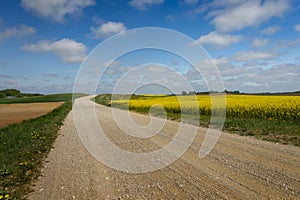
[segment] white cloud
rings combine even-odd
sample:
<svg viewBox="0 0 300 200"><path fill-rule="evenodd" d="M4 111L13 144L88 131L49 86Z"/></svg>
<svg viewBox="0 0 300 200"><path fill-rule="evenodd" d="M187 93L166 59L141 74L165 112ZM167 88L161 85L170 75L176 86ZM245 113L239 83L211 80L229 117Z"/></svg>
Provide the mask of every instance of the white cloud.
<svg viewBox="0 0 300 200"><path fill-rule="evenodd" d="M13 26L15 27L5 29L4 31L0 31L0 41L8 38L15 37L22 37L34 34L36 32L34 28L29 26L23 25L19 25L17 26Z"/></svg>
<svg viewBox="0 0 300 200"><path fill-rule="evenodd" d="M265 67L266 64L269 66L269 63L264 64L261 61L253 61L252 65L236 65L231 58L224 57L220 57L212 60L217 66L220 72L225 85L225 89L232 91L237 90L244 92L281 92L294 91L299 90L300 80L300 65L287 63L279 65L275 65L268 68ZM207 91L207 88L204 87L203 77L192 67L185 75L187 79L193 82L198 82L197 87L198 91ZM209 79L211 68L213 67L213 63L209 60L204 59L201 63L196 63L193 65L201 67L201 73L209 75L208 77ZM257 65L260 62L262 64Z"/></svg>
<svg viewBox="0 0 300 200"><path fill-rule="evenodd" d="M195 63L194 62L195 66L200 66L204 68L210 68L215 66L216 65L218 67L226 65L230 63L230 59L226 57L218 57L220 58L212 59L203 59L202 61Z"/></svg>
<svg viewBox="0 0 300 200"><path fill-rule="evenodd" d="M251 46L254 47L258 48L263 46L267 44L268 40L269 39L264 39L254 38L251 42Z"/></svg>
<svg viewBox="0 0 300 200"><path fill-rule="evenodd" d="M224 57L219 57L221 58L214 59L210 59L206 58L198 61L194 63L193 64L194 67L188 70L187 74L186 72L186 76L189 80L196 81L203 80L203 78L207 80L205 81L212 81L212 79L214 79L216 75L216 73L220 73L218 71L225 66L229 65L230 62L228 58ZM196 69L197 67L197 71Z"/></svg>
<svg viewBox="0 0 300 200"><path fill-rule="evenodd" d="M300 32L300 24L295 25L294 27L296 31Z"/></svg>
<svg viewBox="0 0 300 200"><path fill-rule="evenodd" d="M13 79L11 79L4 82L8 85L14 85L18 84L18 81Z"/></svg>
<svg viewBox="0 0 300 200"><path fill-rule="evenodd" d="M273 59L277 57L277 55L272 53L262 52L250 51L246 51L248 52L239 52L234 55L233 58L236 61L245 61L262 60L268 60Z"/></svg>
<svg viewBox="0 0 300 200"><path fill-rule="evenodd" d="M52 52L58 55L62 58L65 63L71 63L82 62L84 59L86 55L87 47L83 44L66 38L58 41L52 42L52 43L48 41L40 41L39 43L35 44L29 44L22 47L23 50L37 52Z"/></svg>
<svg viewBox="0 0 300 200"><path fill-rule="evenodd" d="M21 0L21 4L24 9L28 11L30 11L37 15L48 19L49 18L54 21L59 22L64 22L66 16L68 15L72 15L74 16L80 14L83 9L89 6L95 5L95 0Z"/></svg>
<svg viewBox="0 0 300 200"><path fill-rule="evenodd" d="M147 9L150 6L154 4L160 4L164 3L164 0L131 0L129 3L130 6L142 11Z"/></svg>
<svg viewBox="0 0 300 200"><path fill-rule="evenodd" d="M146 93L163 93L163 91L170 93L181 93L182 90L191 91L191 90L187 81L183 75L179 73L175 70L167 66L156 64L144 64L146 65L132 66L125 67L125 72L123 68L119 66L116 68L114 68L114 72L117 76L112 79L110 79L110 83L114 83L115 89L114 93L127 93L127 94L135 92ZM110 87L107 85L106 89ZM160 86L157 88L155 87Z"/></svg>
<svg viewBox="0 0 300 200"><path fill-rule="evenodd" d="M105 68L110 67L114 67L121 64L120 63L118 60L111 60L109 61L104 62L104 66Z"/></svg>
<svg viewBox="0 0 300 200"><path fill-rule="evenodd" d="M262 4L261 1L256 0L250 1L235 1L229 0L230 3L227 4L228 1L223 1L223 4L219 8L219 9L214 11L209 14L212 15L216 15L212 22L215 26L217 30L224 32L237 31L249 26L255 26L259 25L264 22L273 17L281 17L285 11L287 11L289 7L288 1L284 0L271 1L264 1Z"/></svg>
<svg viewBox="0 0 300 200"><path fill-rule="evenodd" d="M280 27L278 26L271 26L267 28L260 31L260 33L267 34L267 35L271 35L275 33L280 30Z"/></svg>
<svg viewBox="0 0 300 200"><path fill-rule="evenodd" d="M218 67L224 81L225 87L228 90L238 90L244 92L279 92L294 91L299 90L300 80L300 65L292 64L284 63L286 64L276 65L269 68L265 68L266 63L261 62L261 64L257 63L261 61L253 61L252 65L247 65L237 66L231 62L230 58L224 57L218 58L213 60ZM189 80L199 80L201 79L193 68L187 73ZM209 61L202 63L210 69L211 65Z"/></svg>
<svg viewBox="0 0 300 200"><path fill-rule="evenodd" d="M123 31L126 31L127 28L126 27L123 23L119 22L108 22L98 27L91 27L90 30L91 30L94 37L95 38L105 38L111 36L111 35L119 33Z"/></svg>
<svg viewBox="0 0 300 200"><path fill-rule="evenodd" d="M270 50L270 51L274 51L275 53L275 51L290 50L294 48L298 48L300 43L300 37L293 39L278 39L273 42L271 47Z"/></svg>
<svg viewBox="0 0 300 200"><path fill-rule="evenodd" d="M213 59L212 60L215 64L217 67L226 65L230 63L230 60L226 57L219 57L221 58Z"/></svg>
<svg viewBox="0 0 300 200"><path fill-rule="evenodd" d="M219 48L221 47L225 47L230 46L230 45L238 42L241 40L241 36L237 35L224 34L220 34L214 31L215 32L210 32L209 34L201 36L201 37L197 39L197 43L198 42L201 44L207 44L214 45Z"/></svg>
<svg viewBox="0 0 300 200"><path fill-rule="evenodd" d="M255 67L254 70L247 72L242 71L239 75L233 78L224 81L227 89L231 90L235 90L237 89L241 91L252 92L281 92L294 91L299 90L300 80L300 70L299 65L289 64L283 64L281 65L277 65L273 66L269 69L263 69L259 67Z"/></svg>
<svg viewBox="0 0 300 200"><path fill-rule="evenodd" d="M200 66L202 71L201 72L208 74L210 73L212 67L214 67L214 63L216 65L222 76L224 80L227 80L228 78L232 78L240 76L244 74L251 73L255 73L260 71L261 69L260 67L254 66L247 66L241 67L233 65L230 58L225 57L222 57L218 58L210 60L206 59L199 63L196 63L195 66ZM197 74L195 70L193 69L192 69L190 74ZM203 71L206 70L208 71Z"/></svg>

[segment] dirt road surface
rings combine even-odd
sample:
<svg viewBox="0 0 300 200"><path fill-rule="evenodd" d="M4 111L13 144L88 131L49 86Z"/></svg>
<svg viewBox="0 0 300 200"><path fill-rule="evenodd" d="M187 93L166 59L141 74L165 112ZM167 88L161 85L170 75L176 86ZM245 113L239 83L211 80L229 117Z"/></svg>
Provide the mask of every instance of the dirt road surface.
<svg viewBox="0 0 300 200"><path fill-rule="evenodd" d="M223 133L211 153L202 159L198 157L198 152L205 135L206 129L200 127L190 148L177 161L166 167L154 172L134 174L111 169L94 158L85 148L76 132L72 111L67 117L53 148L50 152L42 172L42 176L35 182L34 190L27 198L36 200L45 199L300 199L300 148L295 146L283 145L241 136ZM122 132L115 123L110 108L96 104L96 111L99 122L108 138L122 149L134 152L149 152L162 147L170 142L179 125L179 122L167 121L161 132L152 137L143 139L130 136ZM138 123L149 124L149 117L134 113L131 118ZM81 98L87 104L93 104L88 101L88 97ZM122 117L122 110L115 110Z"/></svg>
<svg viewBox="0 0 300 200"><path fill-rule="evenodd" d="M38 117L43 115L62 105L62 102L48 102L46 103L31 103L11 104L0 104L0 128L8 125L11 124L19 123L25 120Z"/></svg>

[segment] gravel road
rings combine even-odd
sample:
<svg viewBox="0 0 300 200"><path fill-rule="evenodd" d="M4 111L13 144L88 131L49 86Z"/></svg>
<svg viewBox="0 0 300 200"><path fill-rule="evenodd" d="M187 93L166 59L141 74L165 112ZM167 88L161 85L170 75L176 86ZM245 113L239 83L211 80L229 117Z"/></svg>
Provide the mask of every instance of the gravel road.
<svg viewBox="0 0 300 200"><path fill-rule="evenodd" d="M73 111L71 111L64 122L54 146L50 152L42 170L42 175L34 184L34 190L27 198L32 199L128 199L300 199L300 148L298 147L257 140L253 138L224 133L222 133L215 147L210 154L203 158L197 157L206 132L206 128L199 128L191 146L180 158L170 165L157 171L145 173L128 173L113 169L103 164L92 156L86 149L76 131L73 118ZM94 105L98 121L106 135L114 144L124 150L137 153L154 151L166 145L174 138L180 123L167 120L158 134L148 138L133 137L124 133L115 123L111 108L98 105ZM148 116L132 113L131 117L137 124L146 125L152 120ZM88 101L88 97L79 99L85 105L95 104ZM123 116L125 111L114 109L115 116ZM130 131L134 131L134 128L130 127ZM135 132L142 132L138 128Z"/></svg>

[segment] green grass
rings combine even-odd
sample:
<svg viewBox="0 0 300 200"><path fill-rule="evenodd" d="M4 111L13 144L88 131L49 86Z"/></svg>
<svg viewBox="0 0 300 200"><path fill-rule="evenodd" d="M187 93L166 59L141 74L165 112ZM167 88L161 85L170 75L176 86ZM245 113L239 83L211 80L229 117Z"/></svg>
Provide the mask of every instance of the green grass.
<svg viewBox="0 0 300 200"><path fill-rule="evenodd" d="M296 146L300 146L300 123L296 121L280 121L276 120L256 119L242 119L230 117L227 117L224 126L224 130L225 130L231 133L236 133L240 135L251 136L261 139L280 143L285 144L291 144Z"/></svg>
<svg viewBox="0 0 300 200"><path fill-rule="evenodd" d="M223 129L225 131L230 133L234 133L245 136L253 136L260 139L276 142L284 144L291 144L296 146L300 146L300 122L296 120L284 121L277 120L257 119L244 118L232 117L226 117L225 123ZM190 115L184 115L183 118L186 123L198 124L204 127L208 127L210 122L210 116L204 115L200 115L200 121L197 121L198 116ZM97 96L94 100L97 103L108 106L111 106L111 95L109 94ZM167 112L167 118L172 120L179 121L181 120L181 113ZM148 114L150 110L143 108L131 106L130 110L143 114ZM113 106L118 108L123 109L127 108L127 105L123 104L112 104ZM165 117L159 112L153 115L160 117ZM142 96L140 98L144 99L148 97ZM139 98L139 96L134 96L135 99ZM129 99L127 94L126 99ZM151 98L156 98L152 96Z"/></svg>
<svg viewBox="0 0 300 200"><path fill-rule="evenodd" d="M47 155L57 137L59 128L63 125L63 121L71 109L72 107L72 94L60 94L56 95L49 95L38 97L27 98L9 99L8 103L22 103L45 102L58 102L65 101L62 105L51 112L38 118L27 120L19 124L14 124L0 129L0 196L10 195L10 199L24 199L31 189L30 185L31 181L37 178L40 174L40 170L44 159ZM84 96L83 94L78 94L74 97L79 97Z"/></svg>
<svg viewBox="0 0 300 200"><path fill-rule="evenodd" d="M10 98L12 99L6 98L0 98L0 104L4 104L23 103L28 103L47 102L56 102L71 101L72 99L72 94L70 93L66 93L68 94L56 94L46 95L40 96L28 97ZM84 94L73 94L73 97L76 98L81 97L86 95Z"/></svg>

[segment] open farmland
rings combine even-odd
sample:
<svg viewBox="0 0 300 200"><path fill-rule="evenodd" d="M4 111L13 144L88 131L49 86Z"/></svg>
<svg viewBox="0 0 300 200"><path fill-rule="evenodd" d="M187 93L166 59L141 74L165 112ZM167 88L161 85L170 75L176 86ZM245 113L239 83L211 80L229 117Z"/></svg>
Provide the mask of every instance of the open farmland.
<svg viewBox="0 0 300 200"><path fill-rule="evenodd" d="M300 142L300 96L281 96L245 95L226 95L226 120L224 126L224 130L238 133L241 135L248 135L267 140L284 143L285 144L289 143L299 146ZM203 126L208 126L212 109L211 100L210 95L184 96L174 96L134 95L125 95L113 96L113 100L109 100L111 99L110 95L101 95L96 98L96 102L106 105L136 111L142 113L148 113L151 107L154 115L159 116L164 116L164 113L159 108L156 114L154 107L158 105L162 106L165 109L167 117L171 119L180 120L182 115L190 115L190 119L189 123L193 123L193 120L199 120L198 112L200 112L200 122L196 122ZM216 104L215 109L221 109ZM193 99L196 99L198 103L193 102Z"/></svg>
<svg viewBox="0 0 300 200"><path fill-rule="evenodd" d="M38 117L50 112L61 105L62 105L62 102L51 102L47 103L37 103L17 104L0 104L0 128L6 126L10 124L19 123L25 120Z"/></svg>
<svg viewBox="0 0 300 200"><path fill-rule="evenodd" d="M115 152L111 147L115 145L129 153L133 152L139 156L165 148L169 143L173 146L170 152L175 152L186 143L186 138L179 139L176 143L174 138L178 130L182 126L185 133L189 133L195 126L174 121L153 117L154 122L150 128L142 130L139 126L133 126L128 120L128 112L124 110L98 105L90 101L90 97L84 97L76 100L74 108L67 117L64 124L43 168L42 177L35 182L34 192L28 195L28 199L36 200L45 199L300 199L299 172L300 162L299 157L300 150L297 146L276 144L272 142L258 140L252 137L244 137L234 134L223 133L212 151L204 158L199 158L198 153L200 148L203 144L207 129L198 127L197 133L190 147L178 160L162 169L146 173L132 173L131 169L142 169L149 166L156 166L166 161L164 154L154 159L139 159L138 163L129 156ZM107 159L114 159L118 164L128 167L125 172L96 158L102 151ZM149 123L149 117L138 113L131 112L130 116L137 124L143 126ZM103 142L103 138L95 130L99 129L99 125L111 143ZM81 138L77 133L78 127L82 129L86 138ZM158 131L154 136L146 138L150 131ZM92 121L91 109L95 112L96 120ZM158 121L165 121L162 129L159 125ZM84 145L83 139L91 142L88 146ZM129 133L138 134L142 137L132 137ZM97 151L91 154L91 148Z"/></svg>
<svg viewBox="0 0 300 200"><path fill-rule="evenodd" d="M29 97L8 98L0 98L0 104L6 104L25 103L30 103L47 102L58 102L71 101L73 97L74 99L80 97L84 96L86 94L79 94L81 93L75 94L67 93L65 94L53 94L37 96Z"/></svg>
<svg viewBox="0 0 300 200"><path fill-rule="evenodd" d="M10 125L0 128L0 199L24 199L24 195L30 191L30 185L33 179L38 178L45 157L50 150L58 134L58 131L63 124L63 120L72 108L72 99L83 96L84 94L56 94L52 95L47 95L30 97L8 98L0 98L0 121L2 125L9 123L14 123Z"/></svg>

